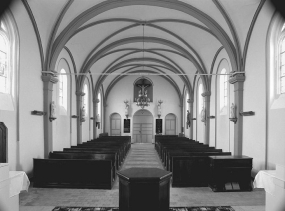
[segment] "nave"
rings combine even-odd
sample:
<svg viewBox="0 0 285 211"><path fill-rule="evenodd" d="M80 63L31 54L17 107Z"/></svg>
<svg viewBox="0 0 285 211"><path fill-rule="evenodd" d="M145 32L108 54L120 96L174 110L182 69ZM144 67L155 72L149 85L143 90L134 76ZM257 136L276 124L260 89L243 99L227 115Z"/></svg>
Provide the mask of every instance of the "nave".
<svg viewBox="0 0 285 211"><path fill-rule="evenodd" d="M46 188L34 188L31 186L28 193L24 192L20 193L20 211L51 211L56 206L99 207L118 207L119 203L119 190L118 177L112 189L113 190L85 189L68 189ZM212 192L210 188L206 187L196 188L170 188L170 207L191 206L224 206L228 205L233 207L237 211L261 211L265 210L265 193L263 189L255 189L251 192L229 192L225 193L221 192ZM154 148L154 144L132 144L127 156L120 170L133 167L156 168L164 168Z"/></svg>

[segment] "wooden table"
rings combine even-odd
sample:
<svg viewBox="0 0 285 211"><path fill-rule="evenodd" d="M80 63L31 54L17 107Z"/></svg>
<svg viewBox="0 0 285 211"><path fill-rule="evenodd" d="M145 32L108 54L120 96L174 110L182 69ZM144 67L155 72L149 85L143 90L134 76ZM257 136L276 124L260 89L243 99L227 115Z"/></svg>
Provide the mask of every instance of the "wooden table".
<svg viewBox="0 0 285 211"><path fill-rule="evenodd" d="M118 171L117 174L119 178L119 207L120 211L162 211L169 210L170 190L170 179L172 174L171 172L156 168L129 168L129 169Z"/></svg>
<svg viewBox="0 0 285 211"><path fill-rule="evenodd" d="M210 162L210 179L209 186L214 192L227 191L252 191L251 178L252 158L245 156L209 156Z"/></svg>

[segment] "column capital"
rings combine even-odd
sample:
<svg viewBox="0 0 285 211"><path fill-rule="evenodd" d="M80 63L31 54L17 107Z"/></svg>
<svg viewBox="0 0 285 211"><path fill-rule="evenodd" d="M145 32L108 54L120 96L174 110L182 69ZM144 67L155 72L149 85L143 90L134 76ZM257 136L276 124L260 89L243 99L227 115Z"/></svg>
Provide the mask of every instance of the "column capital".
<svg viewBox="0 0 285 211"><path fill-rule="evenodd" d="M189 103L189 104L194 102L194 100L192 99L187 99L187 103Z"/></svg>
<svg viewBox="0 0 285 211"><path fill-rule="evenodd" d="M86 94L84 92L80 91L76 91L76 96L84 96Z"/></svg>
<svg viewBox="0 0 285 211"><path fill-rule="evenodd" d="M211 96L211 91L206 91L200 95L204 96L203 97L207 96Z"/></svg>
<svg viewBox="0 0 285 211"><path fill-rule="evenodd" d="M245 74L243 73L238 73L230 72L234 74L230 75L229 79L229 83L232 84L234 84L238 82L244 82L245 80Z"/></svg>
<svg viewBox="0 0 285 211"><path fill-rule="evenodd" d="M42 75L41 77L43 82L49 82L54 83L54 84L58 82L58 78L54 76L49 74L50 75Z"/></svg>
<svg viewBox="0 0 285 211"><path fill-rule="evenodd" d="M98 99L93 99L94 104L95 103L99 103L101 101Z"/></svg>

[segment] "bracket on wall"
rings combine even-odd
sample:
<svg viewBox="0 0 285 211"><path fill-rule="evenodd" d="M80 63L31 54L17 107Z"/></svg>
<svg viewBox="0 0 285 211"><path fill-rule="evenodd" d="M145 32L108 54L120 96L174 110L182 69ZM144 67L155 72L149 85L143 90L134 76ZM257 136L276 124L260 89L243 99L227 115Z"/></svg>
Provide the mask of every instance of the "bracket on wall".
<svg viewBox="0 0 285 211"><path fill-rule="evenodd" d="M78 116L76 115L72 115L71 118L78 118Z"/></svg>
<svg viewBox="0 0 285 211"><path fill-rule="evenodd" d="M192 120L196 120L196 118L192 118Z"/></svg>
<svg viewBox="0 0 285 211"><path fill-rule="evenodd" d="M215 119L215 116L208 116L208 119Z"/></svg>
<svg viewBox="0 0 285 211"><path fill-rule="evenodd" d="M241 116L251 116L255 115L255 112L251 111L243 112L242 110L240 113Z"/></svg>
<svg viewBox="0 0 285 211"><path fill-rule="evenodd" d="M237 120L237 118L230 118L228 119L236 124Z"/></svg>
<svg viewBox="0 0 285 211"><path fill-rule="evenodd" d="M34 111L31 112L32 115L36 115L41 116L46 115L46 112L34 110Z"/></svg>
<svg viewBox="0 0 285 211"><path fill-rule="evenodd" d="M94 117L90 117L91 120L94 120Z"/></svg>

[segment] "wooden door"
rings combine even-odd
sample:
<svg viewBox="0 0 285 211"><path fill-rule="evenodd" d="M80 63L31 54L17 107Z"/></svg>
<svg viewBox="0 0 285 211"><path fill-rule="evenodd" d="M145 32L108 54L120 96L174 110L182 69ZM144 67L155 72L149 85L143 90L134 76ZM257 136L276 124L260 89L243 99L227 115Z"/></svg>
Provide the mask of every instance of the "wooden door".
<svg viewBox="0 0 285 211"><path fill-rule="evenodd" d="M7 140L8 142L8 129L4 123L2 122L0 122L0 163L8 163L8 145Z"/></svg>
<svg viewBox="0 0 285 211"><path fill-rule="evenodd" d="M153 117L151 113L149 111L145 110L140 110L134 115L133 126L133 137L134 143L152 143L153 135Z"/></svg>
<svg viewBox="0 0 285 211"><path fill-rule="evenodd" d="M168 135L176 135L176 118L174 114L168 114L165 118L165 134Z"/></svg>
<svg viewBox="0 0 285 211"><path fill-rule="evenodd" d="M112 114L111 119L111 128L110 126L111 130L110 135L113 136L120 136L121 134L121 117L120 115L116 113L117 114Z"/></svg>

